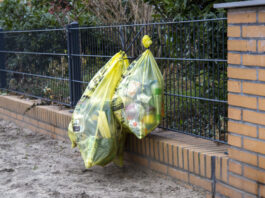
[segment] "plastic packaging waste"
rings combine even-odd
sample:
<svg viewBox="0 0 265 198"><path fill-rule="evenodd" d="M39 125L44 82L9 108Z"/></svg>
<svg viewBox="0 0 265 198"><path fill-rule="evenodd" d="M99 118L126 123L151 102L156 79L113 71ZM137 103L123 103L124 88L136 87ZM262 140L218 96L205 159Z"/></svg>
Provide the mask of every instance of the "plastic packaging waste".
<svg viewBox="0 0 265 198"><path fill-rule="evenodd" d="M140 139L144 138L148 134L158 126L162 118L163 110L163 98L164 84L163 77L153 56L150 50L146 49L142 54L138 59L132 62L122 77L120 82L116 90L115 94L113 98L113 102L112 106L115 116L119 122L133 133ZM142 44L143 44L145 48L149 48L152 42L149 36L145 35L142 40Z"/></svg>
<svg viewBox="0 0 265 198"><path fill-rule="evenodd" d="M125 139L125 135L122 131L120 125L114 117L111 106L111 101L118 83L122 75L126 70L129 64L126 54L122 51L114 55L97 73L90 82L77 105L76 106L70 123L68 129L68 135L72 143L72 147L78 147L87 169L95 165L101 165L103 166L114 160L117 164L122 165L122 152Z"/></svg>

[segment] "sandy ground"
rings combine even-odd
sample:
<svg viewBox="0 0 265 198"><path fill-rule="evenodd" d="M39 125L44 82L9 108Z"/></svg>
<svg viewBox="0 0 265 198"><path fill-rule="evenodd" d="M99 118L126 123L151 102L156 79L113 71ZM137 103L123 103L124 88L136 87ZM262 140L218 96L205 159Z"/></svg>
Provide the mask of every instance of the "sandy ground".
<svg viewBox="0 0 265 198"><path fill-rule="evenodd" d="M70 143L52 139L44 135L38 134L26 129L21 129L11 122L0 120L0 197L7 198L25 197L30 198L53 197L59 198L64 197L68 198L73 197L80 198L103 197L165 197L167 198L174 197L186 198L205 197L204 191L191 186L189 186L170 178L149 170L144 169L126 162L124 168L119 168L112 164L105 167L94 167L85 171L83 163L78 150L70 148Z"/></svg>

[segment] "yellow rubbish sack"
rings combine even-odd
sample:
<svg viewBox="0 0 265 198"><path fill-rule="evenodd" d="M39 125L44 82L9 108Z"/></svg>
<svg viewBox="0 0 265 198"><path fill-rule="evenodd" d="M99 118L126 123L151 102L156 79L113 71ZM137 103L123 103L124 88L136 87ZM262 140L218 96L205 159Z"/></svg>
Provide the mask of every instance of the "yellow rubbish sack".
<svg viewBox="0 0 265 198"><path fill-rule="evenodd" d="M120 123L131 132L136 135L136 137L140 139L144 138L144 137L158 126L161 120L163 112L163 100L164 84L163 77L153 56L150 50L146 49L138 59L131 63L127 70L123 76L116 90L113 100L112 106L115 116ZM145 35L142 40L142 44L148 49L152 42L149 36Z"/></svg>
<svg viewBox="0 0 265 198"><path fill-rule="evenodd" d="M77 105L75 109L70 123L68 129L68 134L72 143L72 147L78 146L86 167L89 168L95 165L101 165L103 166L112 161L116 158L121 159L121 153L119 149L119 145L124 143L124 135L121 130L119 124L114 117L111 107L111 101L118 83L122 75L126 70L129 64L126 54L122 50L116 54L107 62L105 66L100 69L90 82ZM118 165L123 162L118 161Z"/></svg>

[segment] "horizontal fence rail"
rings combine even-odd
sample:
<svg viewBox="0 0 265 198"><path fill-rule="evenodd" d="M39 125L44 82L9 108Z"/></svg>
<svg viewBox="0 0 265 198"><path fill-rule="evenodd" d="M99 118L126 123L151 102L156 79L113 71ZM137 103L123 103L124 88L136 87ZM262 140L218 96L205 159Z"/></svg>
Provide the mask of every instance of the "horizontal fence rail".
<svg viewBox="0 0 265 198"><path fill-rule="evenodd" d="M75 106L87 84L101 67L116 53L121 50L125 50L130 61L138 57L144 50L141 44L141 38L147 33L152 39L153 43L150 47L163 75L165 83L165 116L162 121L160 127L171 130L205 138L224 143L227 141L227 84L226 39L226 18L209 19L141 24L111 25L105 26L79 27L77 23L72 23L65 28L17 31L0 31L0 89L50 101L69 106Z"/></svg>

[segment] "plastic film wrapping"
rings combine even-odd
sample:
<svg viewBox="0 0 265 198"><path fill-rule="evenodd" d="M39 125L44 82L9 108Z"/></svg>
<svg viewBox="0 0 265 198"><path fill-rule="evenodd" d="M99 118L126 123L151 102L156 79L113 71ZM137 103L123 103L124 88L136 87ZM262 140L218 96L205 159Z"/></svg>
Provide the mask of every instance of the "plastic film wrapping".
<svg viewBox="0 0 265 198"><path fill-rule="evenodd" d="M121 51L113 56L106 64L105 66L100 69L90 82L75 109L70 123L68 129L68 134L72 143L72 147L78 146L86 167L87 168L97 165L105 165L114 160L119 164L122 164L121 159L122 161L121 153L119 145L124 144L124 136L118 123L114 117L111 107L111 102L116 86L129 64L126 54Z"/></svg>

